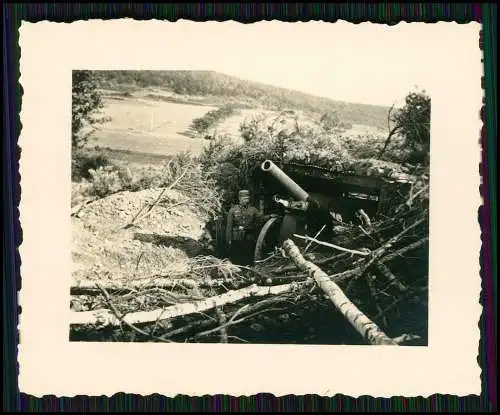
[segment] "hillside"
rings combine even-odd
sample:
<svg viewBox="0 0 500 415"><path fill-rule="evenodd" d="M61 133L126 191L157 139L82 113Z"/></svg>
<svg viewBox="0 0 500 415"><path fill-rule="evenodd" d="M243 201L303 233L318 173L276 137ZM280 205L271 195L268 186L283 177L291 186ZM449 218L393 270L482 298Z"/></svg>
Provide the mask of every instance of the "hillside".
<svg viewBox="0 0 500 415"><path fill-rule="evenodd" d="M217 106L229 102L233 102L247 108L254 108L259 107L272 110L289 109L300 110L316 114L334 110L338 112L344 122L352 124L365 125L385 129L388 108L380 106L341 102L322 97L318 97L297 91L240 79L235 77L212 71L189 71L94 71L98 76L101 89L124 92L147 88L158 90L187 98L193 103ZM176 100L175 96L168 100Z"/></svg>

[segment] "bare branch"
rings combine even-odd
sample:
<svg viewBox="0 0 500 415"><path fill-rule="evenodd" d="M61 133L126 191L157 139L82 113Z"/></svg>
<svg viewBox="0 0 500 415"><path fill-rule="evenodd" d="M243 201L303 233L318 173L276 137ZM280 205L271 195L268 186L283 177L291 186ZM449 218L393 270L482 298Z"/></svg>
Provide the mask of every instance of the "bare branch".
<svg viewBox="0 0 500 415"><path fill-rule="evenodd" d="M299 250L292 241L289 239L284 242L283 247L288 255L300 269L308 272L309 274L329 298L332 303L358 332L363 338L368 340L371 344L378 345L398 345L390 338L374 323L355 306L345 295L338 285L331 281L330 277L314 264L304 259Z"/></svg>
<svg viewBox="0 0 500 415"><path fill-rule="evenodd" d="M291 291L295 290L308 284L308 281L300 283L294 283L275 286L265 287L253 285L239 290L230 291L220 295L195 302L178 304L159 310L137 312L128 314L120 320L106 309L81 312L72 312L70 325L89 325L96 324L106 326L114 326L119 325L122 321L131 324L139 324L155 322L160 314L162 319L170 319L212 309L218 306L237 302L249 297L257 297L282 294Z"/></svg>
<svg viewBox="0 0 500 415"><path fill-rule="evenodd" d="M131 323L127 321L121 316L120 316L118 312L114 306L109 295L104 288L97 285L101 290L108 304L114 315L119 321L121 323L123 323L134 331L146 337L150 337L156 340L169 343L172 341L165 339L159 338L144 331L136 327Z"/></svg>
<svg viewBox="0 0 500 415"><path fill-rule="evenodd" d="M353 250L345 248L329 243L317 240L317 239L311 237L294 234L293 236L297 238L306 240L314 242L320 245L326 246L337 250L342 251L349 253L363 256L367 256L370 255L370 251L363 251Z"/></svg>

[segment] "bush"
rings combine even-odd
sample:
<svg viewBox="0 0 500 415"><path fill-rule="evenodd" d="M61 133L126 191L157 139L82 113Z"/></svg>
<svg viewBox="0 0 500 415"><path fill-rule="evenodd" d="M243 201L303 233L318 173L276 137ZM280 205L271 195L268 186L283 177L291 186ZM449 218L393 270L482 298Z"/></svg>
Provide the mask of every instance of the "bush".
<svg viewBox="0 0 500 415"><path fill-rule="evenodd" d="M137 191L152 188L158 188L170 185L178 176L182 174L184 170L193 164L193 156L188 152L182 152L170 157L164 162L161 165L144 167L134 172L134 178L128 189L132 191Z"/></svg>
<svg viewBox="0 0 500 415"><path fill-rule="evenodd" d="M113 163L104 155L94 151L80 152L74 154L73 174L72 199L75 203L83 197L96 197L101 198L120 191L137 191L154 188L167 187L183 174L182 180L174 187L183 192L192 200L205 203L201 210L215 212L219 204L213 181L207 174L203 172L198 160L188 152L179 153L169 158L161 166L150 166L139 169L132 175L130 170L118 164Z"/></svg>
<svg viewBox="0 0 500 415"><path fill-rule="evenodd" d="M376 137L369 135L357 135L359 136L342 137L341 141L344 148L351 154L354 159L373 159L378 158L383 161L394 163L403 163L407 161L408 157L408 150L405 146L404 140L400 137L394 137L389 145L381 157L379 157L381 148L383 148L386 139L382 137Z"/></svg>
<svg viewBox="0 0 500 415"><path fill-rule="evenodd" d="M102 167L96 170L89 170L92 176L91 185L92 183L91 189L92 195L99 197L104 197L114 193L127 189L127 188L131 182L131 176L127 174L123 169L118 169L114 166L108 166Z"/></svg>
<svg viewBox="0 0 500 415"><path fill-rule="evenodd" d="M322 129L316 125L309 125L300 118L294 111L284 110L278 116L262 113L246 120L240 125L240 132L244 142L238 145L224 137L215 138L201 155L200 160L205 171L209 172L224 198L224 204L228 205L236 199L237 190L242 187L247 187L254 194L254 185L253 174L260 164L266 159L271 159L278 163L287 162L319 163L322 158L329 158L339 162L349 159L349 154L342 147L337 137L329 135Z"/></svg>
<svg viewBox="0 0 500 415"><path fill-rule="evenodd" d="M91 175L90 170L96 170L102 167L106 167L112 165L112 163L106 155L98 151L85 150L81 150L73 149L72 162L72 181L79 181L83 179L91 180Z"/></svg>
<svg viewBox="0 0 500 415"><path fill-rule="evenodd" d="M200 156L200 163L213 180L224 199L223 203L227 206L236 200L238 188L246 187L254 194L256 185L253 174L265 159L271 159L279 165L283 163L297 163L320 167L336 172L350 174L392 176L402 173L399 163L405 158L403 142L395 140L385 153L383 160L377 160L376 156L385 140L369 136L349 137L342 135L342 130L325 129L322 125L308 123L293 111L286 110L277 116L262 113L244 121L239 128L244 142L238 145L225 137L214 138Z"/></svg>
<svg viewBox="0 0 500 415"><path fill-rule="evenodd" d="M227 104L216 110L211 110L201 117L195 118L192 122L191 127L199 134L205 133L209 129L216 126L219 122L225 119L234 114L236 107L234 104Z"/></svg>
<svg viewBox="0 0 500 415"><path fill-rule="evenodd" d="M128 170L112 165L106 166L88 170L91 177L87 180L85 179L81 182L78 190L82 196L86 196L102 198L118 192L129 189L132 179L130 172Z"/></svg>
<svg viewBox="0 0 500 415"><path fill-rule="evenodd" d="M139 191L147 189L162 188L170 186L175 182L175 190L180 191L188 199L183 203L193 205L201 215L216 216L219 211L221 203L220 196L213 178L203 169L198 158L194 156L189 152L182 152L168 158L162 165L145 167L134 172L134 177L123 181L122 179L123 188L120 190ZM114 181L115 189L120 186ZM182 176L182 180L176 181Z"/></svg>

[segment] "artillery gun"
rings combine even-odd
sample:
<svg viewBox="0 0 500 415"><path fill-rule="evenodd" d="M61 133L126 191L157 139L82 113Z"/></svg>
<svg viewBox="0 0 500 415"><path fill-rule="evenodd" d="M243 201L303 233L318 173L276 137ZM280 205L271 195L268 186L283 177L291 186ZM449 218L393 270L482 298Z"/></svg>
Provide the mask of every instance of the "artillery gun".
<svg viewBox="0 0 500 415"><path fill-rule="evenodd" d="M252 196L255 204L259 206L261 213L270 217L254 234L255 241L254 250L254 261L262 260L289 238L302 247L306 242L302 239L294 238L294 234L315 237L321 229L319 239L333 242L337 233L336 229L355 224L362 224L370 221L380 215L391 216L401 197L408 193L411 183L408 179L389 178L382 175L368 175L334 171L310 164L288 163L279 166L271 160L265 160L255 168L253 176ZM227 250L227 244L225 240L225 218L221 217L213 224L217 253L222 256Z"/></svg>
<svg viewBox="0 0 500 415"><path fill-rule="evenodd" d="M335 235L336 225L341 226L351 223L365 225L370 223L371 219L381 214L390 215L392 205L398 203L396 199L408 191L410 184L406 179L389 179L384 177L352 174L342 174L310 165L290 164L283 166L289 172L287 174L271 160L265 160L260 166L260 186L259 197L261 201L261 209L264 214L274 214L261 228L255 243L254 260L259 261L290 237L299 246L305 243L304 240L294 238L294 234L306 235L313 238L321 231L321 240L331 240Z"/></svg>

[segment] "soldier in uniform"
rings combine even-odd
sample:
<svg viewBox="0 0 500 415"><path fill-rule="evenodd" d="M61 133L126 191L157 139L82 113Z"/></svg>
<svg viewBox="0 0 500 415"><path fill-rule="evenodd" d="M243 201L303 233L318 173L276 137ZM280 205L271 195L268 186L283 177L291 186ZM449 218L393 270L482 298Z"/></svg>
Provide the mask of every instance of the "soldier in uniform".
<svg viewBox="0 0 500 415"><path fill-rule="evenodd" d="M228 246L230 255L234 261L242 265L252 263L253 254L253 245L259 225L267 218L256 208L250 205L250 194L248 190L239 190L239 204L232 206L228 213L227 220L226 235L226 239Z"/></svg>

